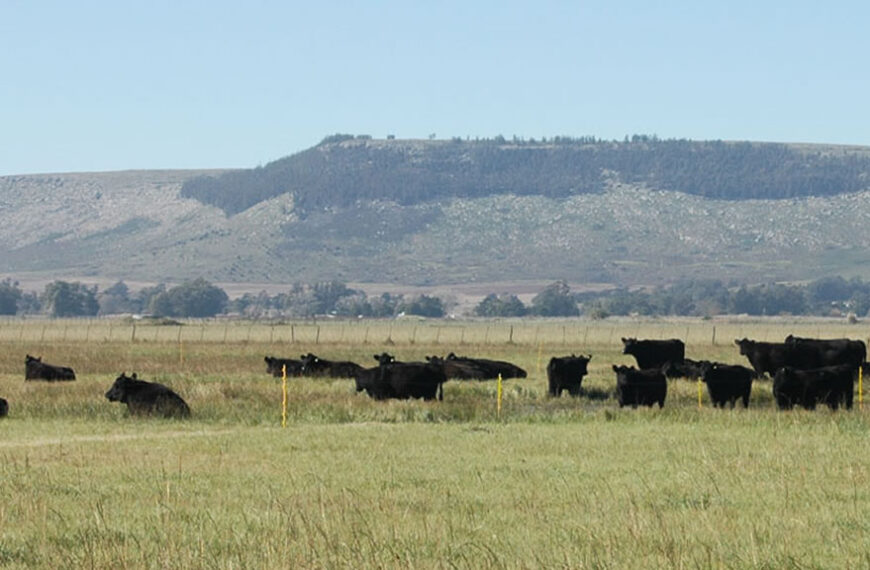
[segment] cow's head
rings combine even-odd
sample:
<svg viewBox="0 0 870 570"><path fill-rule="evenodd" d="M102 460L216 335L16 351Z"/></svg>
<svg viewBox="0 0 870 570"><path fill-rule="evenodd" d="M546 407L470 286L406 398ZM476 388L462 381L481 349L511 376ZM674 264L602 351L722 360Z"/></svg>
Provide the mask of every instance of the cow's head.
<svg viewBox="0 0 870 570"><path fill-rule="evenodd" d="M113 401L126 402L128 390L137 379L136 373L134 373L129 378L123 371L120 376L115 381L110 389L104 394L108 401Z"/></svg>
<svg viewBox="0 0 870 570"><path fill-rule="evenodd" d="M36 362L37 363L41 362L41 357L34 357L28 354L27 353L25 361L27 365L28 364L32 362Z"/></svg>
<svg viewBox="0 0 870 570"><path fill-rule="evenodd" d="M637 338L621 338L622 342L624 346L623 354L633 354L634 347L637 345Z"/></svg>
<svg viewBox="0 0 870 570"><path fill-rule="evenodd" d="M379 355L373 355L373 358L378 361L379 365L384 365L396 362L395 361L395 357L388 353L384 352Z"/></svg>
<svg viewBox="0 0 870 570"><path fill-rule="evenodd" d="M742 339L736 339L734 342L739 348L741 355L746 355L750 349L754 346L754 341L744 338Z"/></svg>

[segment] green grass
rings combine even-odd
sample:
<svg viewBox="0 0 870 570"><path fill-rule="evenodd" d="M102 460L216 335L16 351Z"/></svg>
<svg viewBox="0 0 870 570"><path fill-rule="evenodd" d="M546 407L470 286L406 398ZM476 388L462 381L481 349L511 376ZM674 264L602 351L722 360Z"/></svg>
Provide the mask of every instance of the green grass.
<svg viewBox="0 0 870 570"><path fill-rule="evenodd" d="M870 566L870 463L866 458L870 424L864 411L775 412L768 382L755 383L750 410L714 410L705 393L699 410L696 383L672 380L665 409L619 409L613 399L547 398L544 368L550 356L578 352L594 354L586 386L608 392L615 382L610 364L632 362L621 354L619 337L636 335L706 337L712 323L701 322L590 324L586 345L576 340L586 325L566 322L566 343L559 323L514 323L514 343L491 335L512 325L499 323L465 325L463 345L420 336L428 325L368 325L370 335L392 334L392 344L357 341L358 323L341 332L331 323L328 333L348 340L269 341L264 325L223 340L224 324L186 324L182 338L94 341L105 322L82 326L69 322L65 339L41 340L43 322L5 322L0 329L0 395L10 400L10 416L0 422L0 568L864 568ZM496 417L495 382L447 383L444 402L375 402L354 391L349 380L294 379L289 382L288 428L280 428L281 381L265 375L264 355L292 356L306 351L372 365L371 355L384 348L407 360L450 351L506 358L528 369L530 378L506 381L502 416ZM194 409L191 421L133 419L102 395L122 370L171 385ZM52 384L22 381L24 352L76 367L77 382ZM748 338L799 333L818 327L834 336L854 336L853 329L831 330L829 324L778 324L715 323L719 330L741 327ZM732 338L714 345L707 339L688 346L690 356L741 363ZM413 344L407 326L418 326Z"/></svg>

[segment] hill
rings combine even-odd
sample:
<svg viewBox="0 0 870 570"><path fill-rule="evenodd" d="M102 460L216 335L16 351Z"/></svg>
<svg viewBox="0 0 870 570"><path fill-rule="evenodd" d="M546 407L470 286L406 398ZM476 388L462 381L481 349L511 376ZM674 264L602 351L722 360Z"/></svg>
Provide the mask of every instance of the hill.
<svg viewBox="0 0 870 570"><path fill-rule="evenodd" d="M81 278L172 283L201 276L220 283L282 283L336 279L349 282L425 286L473 283L479 289L498 282L496 293L510 288L512 283L564 279L572 283L652 284L699 276L751 282L810 279L831 274L870 276L870 148L675 141L641 138L625 143L561 139L542 142L376 140L340 137L282 160L248 171L145 171L36 175L0 177L0 274L25 279Z"/></svg>

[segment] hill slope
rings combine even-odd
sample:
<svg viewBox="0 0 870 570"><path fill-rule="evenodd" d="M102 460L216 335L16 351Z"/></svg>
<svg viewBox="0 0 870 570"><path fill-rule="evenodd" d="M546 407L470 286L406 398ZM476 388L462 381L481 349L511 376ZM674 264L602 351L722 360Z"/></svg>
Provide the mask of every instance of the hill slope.
<svg viewBox="0 0 870 570"><path fill-rule="evenodd" d="M830 156L848 163L842 172L829 163L829 180L850 180L863 189L857 191L831 186L827 195L768 199L714 199L683 191L654 189L644 181L626 181L615 172L599 172L594 192L484 192L470 196L445 196L424 200L391 196L365 197L337 188L332 194L354 200L349 205L316 202L308 193L308 207L299 207L300 193L284 192L262 198L235 213L187 196L184 185L193 180L221 180L222 172L164 171L64 174L0 177L0 273L17 277L71 278L92 277L152 282L175 281L201 276L214 281L282 283L334 279L346 281L425 285L565 279L573 283L652 284L684 277L714 277L752 281L809 279L833 273L870 277L870 195L862 165L869 153L864 148L807 147L788 151L817 161ZM354 179L346 169L336 166L329 179ZM402 143L418 148L428 143L401 141L363 141L371 145ZM433 141L440 148L460 143ZM513 179L493 172L489 179ZM371 168L360 162L354 172ZM356 140L329 144L358 145Z"/></svg>

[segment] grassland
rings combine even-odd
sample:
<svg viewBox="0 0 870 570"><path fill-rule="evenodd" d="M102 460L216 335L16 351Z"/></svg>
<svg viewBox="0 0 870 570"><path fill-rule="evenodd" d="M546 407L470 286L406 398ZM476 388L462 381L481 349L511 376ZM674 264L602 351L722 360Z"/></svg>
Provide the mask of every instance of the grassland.
<svg viewBox="0 0 870 570"><path fill-rule="evenodd" d="M614 386L611 364L632 362L620 350L622 336L684 338L688 356L740 363L733 339L777 340L790 333L808 336L864 338L865 330L840 323L799 321L569 321L484 323L385 322L256 324L191 322L179 327L116 321L0 321L0 395L10 400L10 416L0 422L0 568L865 568L870 566L870 462L867 458L870 425L866 411L775 412L768 383L755 383L750 410L713 410L705 393L699 409L697 385L681 380L671 382L665 409L619 410L613 399L547 398L544 368L550 356L574 353L594 354L585 386L607 392ZM355 393L348 380L294 379L289 384L288 427L280 428L281 382L265 375L264 355L293 356L306 352L365 363L383 349L409 360L451 351L509 359L529 370L529 378L506 381L503 413L496 417L495 382L447 383L444 402L375 402ZM134 419L101 396L121 370L171 385L191 404L194 416L188 421ZM25 352L76 368L77 382L53 384L22 381Z"/></svg>

